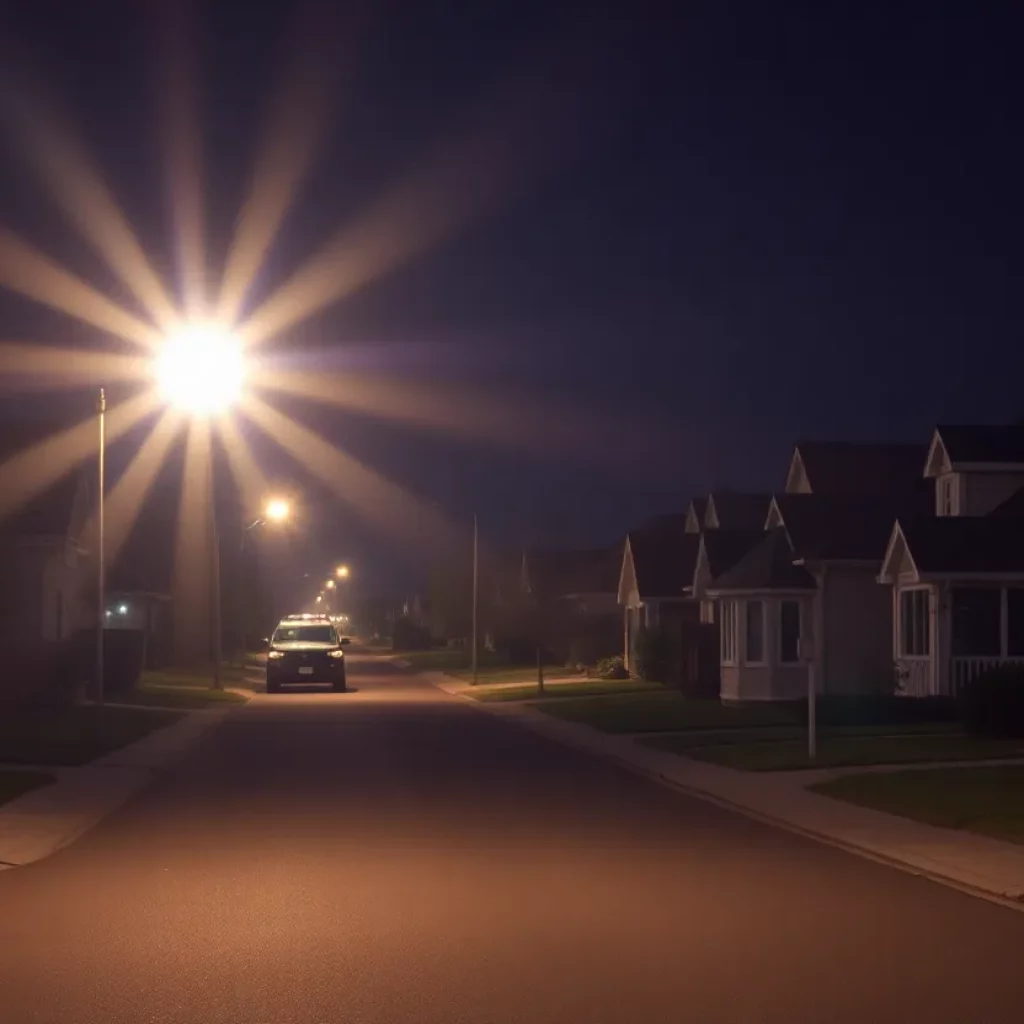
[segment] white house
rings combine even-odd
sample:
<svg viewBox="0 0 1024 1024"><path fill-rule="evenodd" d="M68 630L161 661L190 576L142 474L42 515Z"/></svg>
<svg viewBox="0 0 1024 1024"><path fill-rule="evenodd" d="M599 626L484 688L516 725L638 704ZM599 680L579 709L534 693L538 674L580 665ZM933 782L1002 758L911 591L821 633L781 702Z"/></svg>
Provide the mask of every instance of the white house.
<svg viewBox="0 0 1024 1024"><path fill-rule="evenodd" d="M986 668L1008 661L1024 661L1024 426L938 426L923 464L924 476L934 484L934 507L930 516L900 518L892 529L879 580L890 586L893 611L892 653L906 694L913 696L954 694Z"/></svg>

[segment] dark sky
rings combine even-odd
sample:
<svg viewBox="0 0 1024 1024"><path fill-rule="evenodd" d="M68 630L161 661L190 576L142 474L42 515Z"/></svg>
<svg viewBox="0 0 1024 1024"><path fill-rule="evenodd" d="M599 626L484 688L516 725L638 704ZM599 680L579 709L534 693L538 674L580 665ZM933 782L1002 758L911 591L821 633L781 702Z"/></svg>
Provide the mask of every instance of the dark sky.
<svg viewBox="0 0 1024 1024"><path fill-rule="evenodd" d="M511 165L499 204L450 239L280 338L279 349L312 366L365 368L479 389L526 392L550 409L579 408L609 429L639 431L637 464L595 452L590 460L525 455L468 438L462 442L289 402L287 409L396 480L464 518L475 508L495 538L607 540L641 517L679 507L689 495L723 483L742 488L779 486L795 437L924 439L934 421L998 421L1020 414L1023 355L1019 309L1022 232L1019 33L1009 5L749 3L578 5L525 2L369 4L361 11L328 4L303 25L292 6L210 1L199 5L193 49L200 60L207 209L213 263L229 237L267 105L295 37L335 104L320 155L251 297L258 301L344 220L357 216L389 182L424 168L430 148L471 129L490 133ZM65 105L157 265L172 276L167 190L155 115L159 59L157 4L33 0L7 16L6 42ZM0 174L2 220L91 280L114 286L20 163L10 139ZM97 333L4 296L5 335L98 344ZM380 546L358 541L370 563Z"/></svg>

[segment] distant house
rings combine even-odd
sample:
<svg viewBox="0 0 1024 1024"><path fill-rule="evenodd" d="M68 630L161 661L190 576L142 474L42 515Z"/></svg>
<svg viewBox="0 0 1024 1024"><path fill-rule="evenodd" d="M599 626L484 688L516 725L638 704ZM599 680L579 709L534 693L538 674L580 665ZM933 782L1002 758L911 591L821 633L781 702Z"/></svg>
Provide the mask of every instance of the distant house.
<svg viewBox="0 0 1024 1024"><path fill-rule="evenodd" d="M934 489L931 515L900 517L893 527L878 580L890 586L894 615L892 649L906 694L914 696L954 694L986 668L1006 662L1024 662L1024 425L1003 426L938 426L920 468Z"/></svg>
<svg viewBox="0 0 1024 1024"><path fill-rule="evenodd" d="M560 661L589 664L618 652L620 639L617 589L622 557L620 543L612 546L585 549L537 547L524 549L522 560L522 590L542 612L544 619L544 644Z"/></svg>
<svg viewBox="0 0 1024 1024"><path fill-rule="evenodd" d="M700 669L700 604L692 599L691 591L701 536L687 531L688 514L661 517L628 534L624 547L618 589L618 603L623 608L624 629L623 650L626 667L631 671L637 671L639 641L643 630L661 630L674 640L675 658L674 678L662 681L688 686L698 685Z"/></svg>
<svg viewBox="0 0 1024 1024"><path fill-rule="evenodd" d="M737 531L763 530L771 495L766 493L755 493L720 491L709 495L705 503L703 530L708 531L718 530Z"/></svg>
<svg viewBox="0 0 1024 1024"><path fill-rule="evenodd" d="M0 638L7 643L59 642L93 623L94 594L89 590L96 571L88 557L85 534L90 508L90 481L85 469L76 468L19 507L0 517ZM17 428L5 428L0 463L48 433L40 427L21 425ZM4 472L11 463L0 465L0 487L5 487Z"/></svg>
<svg viewBox="0 0 1024 1024"><path fill-rule="evenodd" d="M723 700L772 700L799 696L807 691L809 667L814 669L816 690L825 693L848 694L884 689L892 682L891 646L892 608L888 596L876 584L893 520L900 514L918 514L929 497L921 485L920 465L925 453L924 445L799 442L791 458L785 493L771 498L765 510L765 533L739 561L706 584L706 595L717 600Z"/></svg>

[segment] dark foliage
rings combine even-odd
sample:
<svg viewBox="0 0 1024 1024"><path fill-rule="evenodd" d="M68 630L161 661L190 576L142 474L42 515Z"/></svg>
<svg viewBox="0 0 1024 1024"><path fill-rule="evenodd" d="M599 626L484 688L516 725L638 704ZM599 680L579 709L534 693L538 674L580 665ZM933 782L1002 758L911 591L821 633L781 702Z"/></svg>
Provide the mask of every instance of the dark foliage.
<svg viewBox="0 0 1024 1024"><path fill-rule="evenodd" d="M989 670L980 675L964 688L960 695L959 706L961 721L967 731L977 735L1001 738L1024 738L1024 666L1007 664Z"/></svg>

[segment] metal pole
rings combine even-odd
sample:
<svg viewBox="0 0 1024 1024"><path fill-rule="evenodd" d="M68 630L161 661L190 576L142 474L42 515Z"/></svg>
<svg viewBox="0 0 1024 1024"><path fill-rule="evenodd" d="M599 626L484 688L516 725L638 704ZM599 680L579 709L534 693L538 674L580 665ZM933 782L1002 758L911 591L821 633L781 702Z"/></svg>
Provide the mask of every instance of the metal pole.
<svg viewBox="0 0 1024 1024"><path fill-rule="evenodd" d="M808 758L811 762L816 759L817 740L816 703L816 689L815 668L813 661L808 665Z"/></svg>
<svg viewBox="0 0 1024 1024"><path fill-rule="evenodd" d="M475 686L478 682L478 613L479 591L479 571L478 522L477 513L473 515L473 574L472 607L472 683Z"/></svg>
<svg viewBox="0 0 1024 1024"><path fill-rule="evenodd" d="M106 407L105 390L100 387L97 406L98 420L98 504L97 523L98 527L97 542L97 632L94 697L97 705L103 706L104 701L104 634L106 613L105 546L105 413Z"/></svg>
<svg viewBox="0 0 1024 1024"><path fill-rule="evenodd" d="M211 553L211 570L212 594L211 623L213 634L213 689L218 690L223 689L221 674L222 651L221 614L220 547L215 503L213 463L213 452L211 447L210 455L209 486Z"/></svg>

